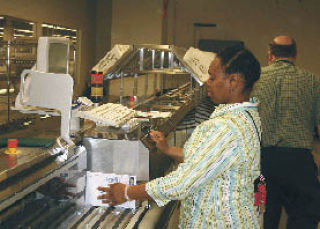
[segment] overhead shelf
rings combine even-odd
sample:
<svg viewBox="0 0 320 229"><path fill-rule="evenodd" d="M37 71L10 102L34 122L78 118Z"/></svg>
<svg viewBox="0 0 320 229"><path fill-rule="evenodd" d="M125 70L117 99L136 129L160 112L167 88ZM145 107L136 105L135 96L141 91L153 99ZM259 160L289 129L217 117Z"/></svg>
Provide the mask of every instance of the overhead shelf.
<svg viewBox="0 0 320 229"><path fill-rule="evenodd" d="M106 79L118 78L122 76L127 76L135 74L151 73L168 74L190 74L201 86L203 84L190 65L183 60L183 58L187 51L187 49L170 45L138 44L140 45L118 45L120 50L126 50L122 52L117 52L117 45L102 59L99 62L93 69L93 70L101 72L104 74Z"/></svg>

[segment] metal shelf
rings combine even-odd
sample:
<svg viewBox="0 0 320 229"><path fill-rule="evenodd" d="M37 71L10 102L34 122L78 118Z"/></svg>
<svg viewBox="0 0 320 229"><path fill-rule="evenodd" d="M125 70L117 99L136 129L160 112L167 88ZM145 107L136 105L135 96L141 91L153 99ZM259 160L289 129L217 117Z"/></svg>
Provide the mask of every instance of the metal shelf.
<svg viewBox="0 0 320 229"><path fill-rule="evenodd" d="M2 72L0 74L0 82L7 82L7 90L20 79L20 72L24 69L31 68L36 61L36 53L37 43L35 40L22 42L13 40L14 41L0 42L0 64L2 68ZM10 118L11 102L14 101L13 95L9 93L1 96L2 97L7 97L7 104L8 114L7 120L9 124Z"/></svg>
<svg viewBox="0 0 320 229"><path fill-rule="evenodd" d="M8 80L7 73L0 73L0 81L7 81ZM18 76L12 76L11 74L10 79L14 80L18 80L21 78Z"/></svg>

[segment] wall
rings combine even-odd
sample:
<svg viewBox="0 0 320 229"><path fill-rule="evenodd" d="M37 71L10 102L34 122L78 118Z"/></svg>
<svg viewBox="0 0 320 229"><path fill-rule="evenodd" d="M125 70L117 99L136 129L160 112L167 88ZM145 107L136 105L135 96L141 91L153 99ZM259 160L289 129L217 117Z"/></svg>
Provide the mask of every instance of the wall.
<svg viewBox="0 0 320 229"><path fill-rule="evenodd" d="M49 0L0 0L0 14L21 18L37 22L44 22L77 28L80 32L80 43L78 55L79 64L77 70L80 75L75 79L77 95L83 92L89 79L89 72L92 66L116 43L135 43L174 44L184 47L190 47L200 38L215 39L242 40L256 55L263 65L266 63L266 55L267 45L275 35L284 33L295 37L298 45L298 65L320 74L320 66L318 62L320 50L318 43L320 39L320 28L317 24L320 20L320 0L270 0L266 1L258 0L169 0L168 12L166 17L162 18L162 0ZM195 30L193 26L193 22L216 23L217 28L203 28Z"/></svg>
<svg viewBox="0 0 320 229"><path fill-rule="evenodd" d="M106 53L110 50L111 44L111 28L112 6L112 1L110 0L97 0L96 11L96 41L95 46L96 44L95 55L95 63L97 63L100 59L104 57Z"/></svg>
<svg viewBox="0 0 320 229"><path fill-rule="evenodd" d="M66 26L79 30L79 43L77 55L78 63L77 70L78 74L75 80L75 95L80 95L85 90L89 77L89 73L92 66L96 63L95 59L95 55L96 50L101 50L101 53L110 47L108 45L102 46L103 42L110 43L110 39L106 38L110 35L110 27L104 25L111 24L111 15L110 13L103 15L103 22L101 19L102 17L97 18L99 21L96 26L96 5L97 6L105 10L111 9L111 5L110 1L96 0L43 0L0 0L0 15L6 15L41 23L43 22L48 23ZM97 57L101 55L100 51L97 55ZM100 30L96 31L97 26ZM102 15L100 11L98 15ZM101 31L101 36L99 31Z"/></svg>
<svg viewBox="0 0 320 229"><path fill-rule="evenodd" d="M255 53L262 65L266 65L266 55L267 45L276 35L285 34L292 36L296 39L298 47L298 57L297 64L320 75L320 66L318 62L320 58L320 26L318 25L320 21L320 0L270 0L266 1L258 0L187 0L170 0L170 6L168 17L168 42L174 43L174 36L176 45L186 47L194 45L194 42L200 38L215 39L240 40L244 41L247 47ZM217 23L217 28L202 28L195 30L193 26L193 22L212 23ZM173 10L176 5L176 11Z"/></svg>
<svg viewBox="0 0 320 229"><path fill-rule="evenodd" d="M128 44L162 44L162 0L113 0L112 3L113 7L112 14L112 21L111 46L119 43Z"/></svg>

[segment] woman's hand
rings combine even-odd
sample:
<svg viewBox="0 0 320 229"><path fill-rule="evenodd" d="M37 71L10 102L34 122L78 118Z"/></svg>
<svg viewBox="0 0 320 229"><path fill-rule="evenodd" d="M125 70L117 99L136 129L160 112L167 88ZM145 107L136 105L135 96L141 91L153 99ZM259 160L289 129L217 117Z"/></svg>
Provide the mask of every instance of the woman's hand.
<svg viewBox="0 0 320 229"><path fill-rule="evenodd" d="M183 149L178 147L172 147L174 146L169 147L166 139L163 133L158 131L151 131L149 135L150 135L151 140L152 140L156 143L156 147L165 154L173 159L178 163L183 162L183 157L182 153Z"/></svg>
<svg viewBox="0 0 320 229"><path fill-rule="evenodd" d="M105 192L105 193L97 197L97 198L102 200L102 203L104 203L108 204L112 206L120 204L126 202L126 200L124 196L125 184L119 183L113 183L115 184L110 184L109 187L98 187L97 189L100 191Z"/></svg>
<svg viewBox="0 0 320 229"><path fill-rule="evenodd" d="M161 151L166 154L168 154L169 147L166 139L163 133L158 131L152 131L149 133L151 140L152 140L156 143L156 147Z"/></svg>

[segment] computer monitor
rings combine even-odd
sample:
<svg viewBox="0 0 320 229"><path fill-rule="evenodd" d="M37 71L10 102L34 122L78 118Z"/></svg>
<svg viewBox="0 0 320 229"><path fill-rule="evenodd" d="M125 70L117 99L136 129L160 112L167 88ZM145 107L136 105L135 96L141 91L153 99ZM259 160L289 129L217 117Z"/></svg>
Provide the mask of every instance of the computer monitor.
<svg viewBox="0 0 320 229"><path fill-rule="evenodd" d="M67 74L69 71L69 39L62 37L40 37L38 42L37 57L36 70L40 72L49 73L63 73Z"/></svg>

